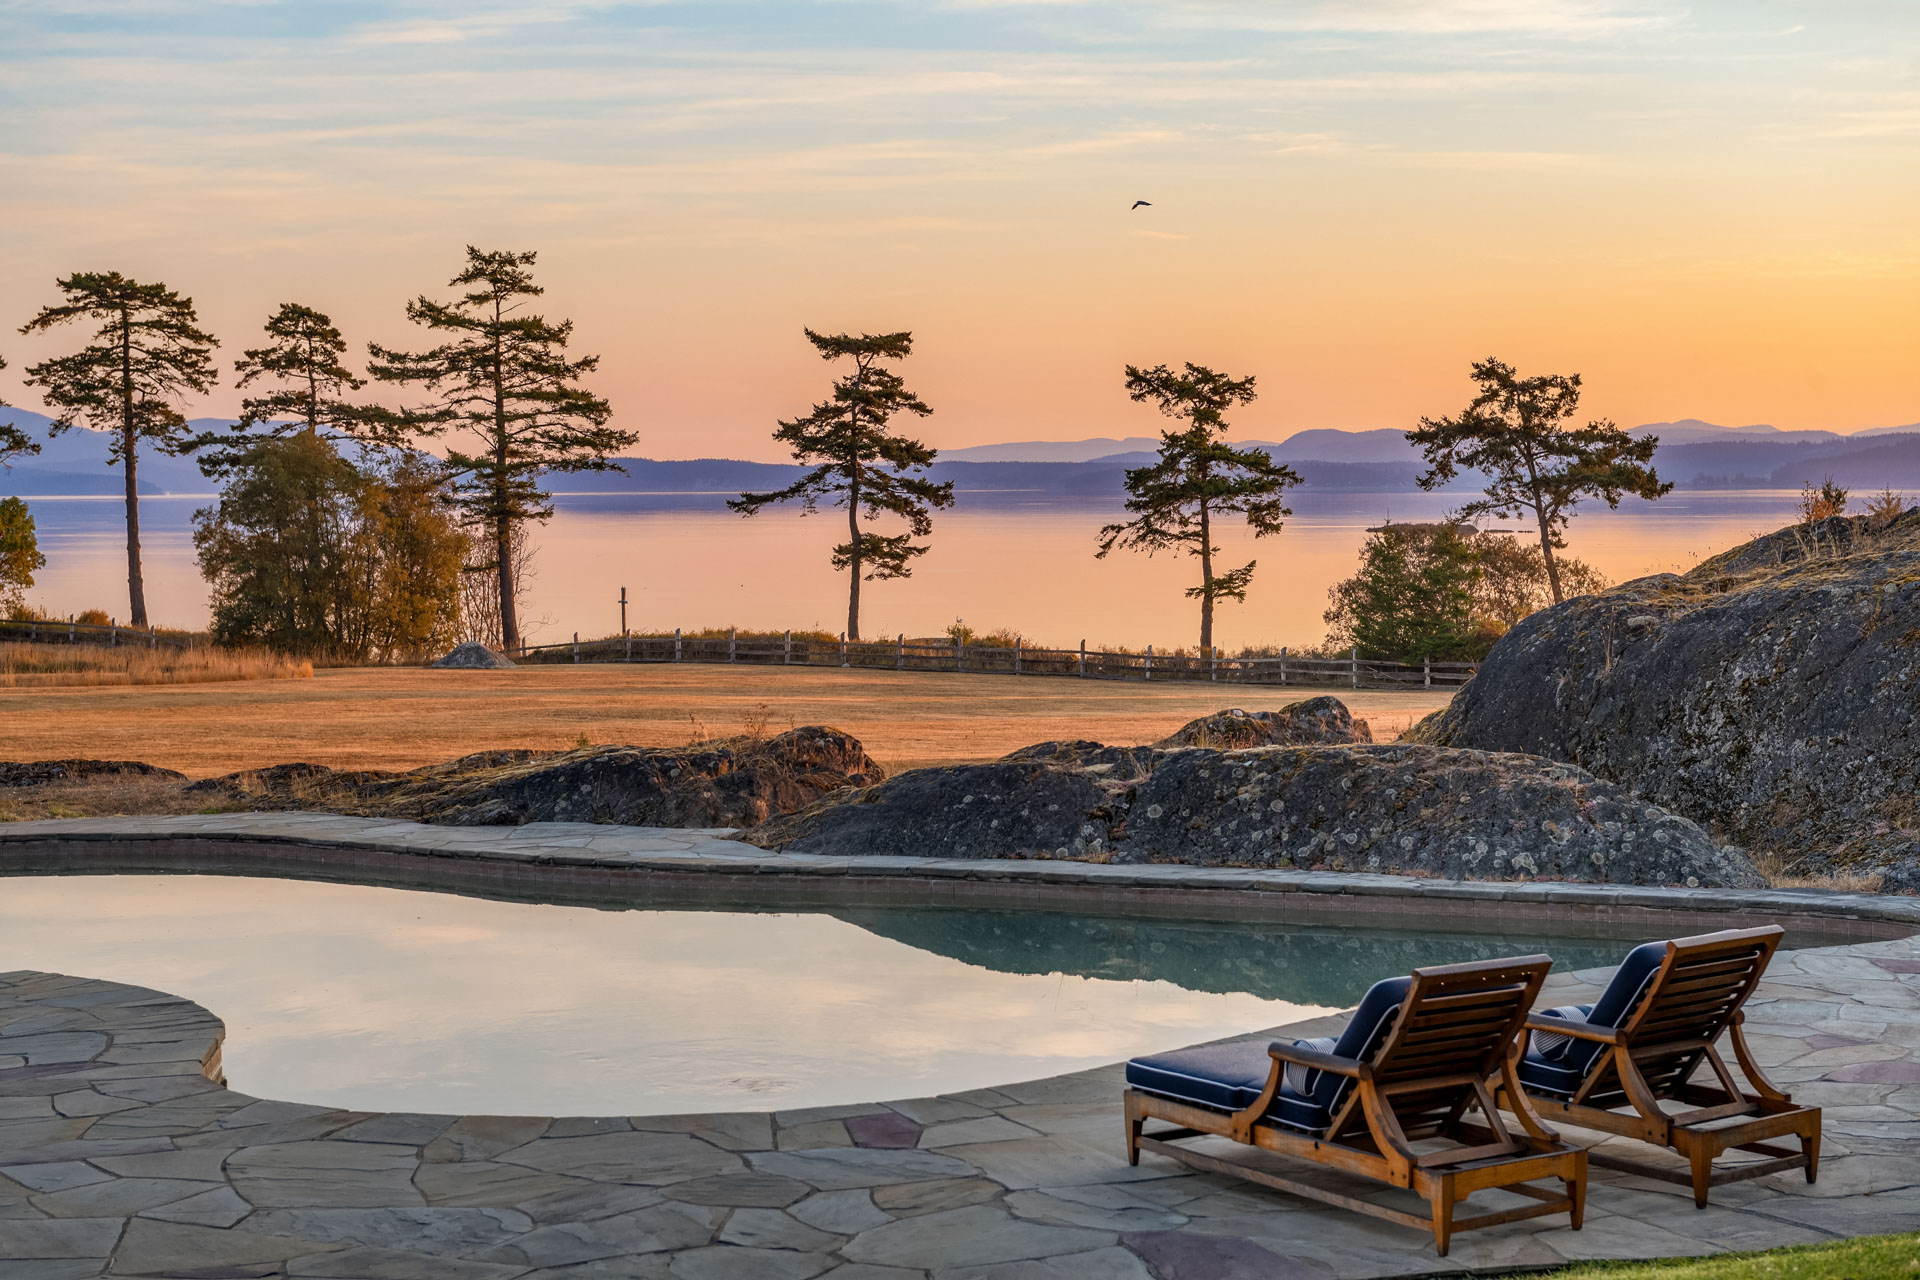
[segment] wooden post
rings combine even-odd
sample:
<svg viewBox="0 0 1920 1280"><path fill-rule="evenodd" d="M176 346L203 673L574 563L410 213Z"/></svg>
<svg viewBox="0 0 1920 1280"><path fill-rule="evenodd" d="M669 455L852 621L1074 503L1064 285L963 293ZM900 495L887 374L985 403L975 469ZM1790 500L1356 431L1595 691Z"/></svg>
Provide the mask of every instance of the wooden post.
<svg viewBox="0 0 1920 1280"><path fill-rule="evenodd" d="M1150 643L1146 649L1145 656L1144 675L1144 679L1150 681L1151 677L1153 650L1153 647Z"/></svg>
<svg viewBox="0 0 1920 1280"><path fill-rule="evenodd" d="M1086 671L1086 642L1084 638L1080 641L1077 671L1078 676L1084 678Z"/></svg>
<svg viewBox="0 0 1920 1280"><path fill-rule="evenodd" d="M956 667L956 671L964 671L964 642L956 636L955 643Z"/></svg>
<svg viewBox="0 0 1920 1280"><path fill-rule="evenodd" d="M676 627L674 633L674 662L680 662L683 658L683 650L681 629Z"/></svg>
<svg viewBox="0 0 1920 1280"><path fill-rule="evenodd" d="M575 664L580 663L580 657L579 634L575 632L572 639L572 659Z"/></svg>
<svg viewBox="0 0 1920 1280"><path fill-rule="evenodd" d="M111 627L111 647L117 647L118 641L118 630L117 623Z"/></svg>
<svg viewBox="0 0 1920 1280"><path fill-rule="evenodd" d="M1016 638L1013 656L1013 672L1017 675L1021 673L1022 665L1022 643L1020 638Z"/></svg>
<svg viewBox="0 0 1920 1280"><path fill-rule="evenodd" d="M1358 689L1359 667L1357 645L1351 651L1351 680L1352 688Z"/></svg>
<svg viewBox="0 0 1920 1280"><path fill-rule="evenodd" d="M844 668L848 666L848 649L846 632L841 632L839 638L840 660L840 666Z"/></svg>
<svg viewBox="0 0 1920 1280"><path fill-rule="evenodd" d="M904 633L899 633L897 640L896 670L904 670Z"/></svg>
<svg viewBox="0 0 1920 1280"><path fill-rule="evenodd" d="M619 601L623 636L628 633L627 616L627 594L626 589L623 585L620 589L620 596Z"/></svg>
<svg viewBox="0 0 1920 1280"><path fill-rule="evenodd" d="M737 661L737 628L730 626L729 635L728 662L732 663Z"/></svg>
<svg viewBox="0 0 1920 1280"><path fill-rule="evenodd" d="M149 649L157 648L157 637L154 625L150 623L149 628Z"/></svg>
<svg viewBox="0 0 1920 1280"><path fill-rule="evenodd" d="M1432 686L1431 659L1430 654L1423 657L1423 687L1430 689Z"/></svg>
<svg viewBox="0 0 1920 1280"><path fill-rule="evenodd" d="M1219 646L1211 646L1209 657L1209 674L1210 680L1217 681L1218 677L1218 664Z"/></svg>
<svg viewBox="0 0 1920 1280"><path fill-rule="evenodd" d="M784 634L783 651L783 664L790 665L792 660L792 638L791 629L787 629Z"/></svg>
<svg viewBox="0 0 1920 1280"><path fill-rule="evenodd" d="M72 615L70 615L68 641L70 645L75 643L76 630Z"/></svg>
<svg viewBox="0 0 1920 1280"><path fill-rule="evenodd" d="M632 662L632 639L630 631L623 627L624 651L624 661Z"/></svg>

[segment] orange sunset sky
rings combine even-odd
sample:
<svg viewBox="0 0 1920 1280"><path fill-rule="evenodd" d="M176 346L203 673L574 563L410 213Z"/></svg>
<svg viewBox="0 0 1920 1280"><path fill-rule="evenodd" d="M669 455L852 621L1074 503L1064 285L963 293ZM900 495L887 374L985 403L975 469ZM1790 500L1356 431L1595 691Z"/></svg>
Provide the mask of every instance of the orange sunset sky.
<svg viewBox="0 0 1920 1280"><path fill-rule="evenodd" d="M442 293L465 245L539 250L549 313L576 319L580 348L605 356L599 389L649 456L778 457L768 430L817 396L826 378L800 327L914 330L910 380L937 409L923 432L936 445L1145 433L1156 419L1121 393L1121 363L1192 360L1259 377L1263 398L1236 421L1236 434L1266 438L1309 427L1397 427L1465 403L1467 362L1494 353L1528 370L1583 372L1590 411L1628 424L1679 417L1845 430L1920 421L1920 5L1909 3L1563 0L1239 0L892 3L204 3L12 0L0 16L0 399L40 408L20 369L73 340L16 333L67 271L114 268L191 293L230 365L277 302L301 300L331 313L353 342L415 343L401 312L409 294ZM238 400L228 385L189 412L229 414Z"/></svg>

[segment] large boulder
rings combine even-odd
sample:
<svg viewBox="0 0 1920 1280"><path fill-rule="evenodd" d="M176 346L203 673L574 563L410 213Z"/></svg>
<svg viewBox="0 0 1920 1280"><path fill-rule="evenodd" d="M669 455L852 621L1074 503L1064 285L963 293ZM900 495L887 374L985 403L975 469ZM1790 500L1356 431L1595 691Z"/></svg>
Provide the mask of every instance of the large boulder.
<svg viewBox="0 0 1920 1280"><path fill-rule="evenodd" d="M1920 508L1887 523L1842 517L1779 531L1711 559L1686 574L1648 577L1534 614L1502 639L1450 707L1414 727L1406 739L1428 744L1540 755L1579 766L1699 823L1714 835L1789 868L1900 869L1920 858L1920 726L1916 726L1916 696L1920 694Z"/></svg>
<svg viewBox="0 0 1920 1280"><path fill-rule="evenodd" d="M503 654L477 642L465 642L429 665L434 668L447 669L510 669L517 666Z"/></svg>
<svg viewBox="0 0 1920 1280"><path fill-rule="evenodd" d="M570 821L670 827L748 827L813 803L828 793L877 783L885 774L854 737L828 727L803 727L766 739L736 739L677 748L589 747L566 752L494 751L407 772L335 771L316 765L285 765L208 780L193 787L260 809L310 809L456 825L517 825L539 821Z"/></svg>
<svg viewBox="0 0 1920 1280"><path fill-rule="evenodd" d="M1698 826L1573 767L1530 757L1420 746L1358 744L1237 750L1122 748L1072 742L1042 744L989 764L909 771L861 791L837 794L747 833L762 847L816 854L969 858L1054 858L1395 872L1478 879L1546 878L1611 883L1756 887L1763 879L1739 851L1719 848Z"/></svg>
<svg viewBox="0 0 1920 1280"><path fill-rule="evenodd" d="M1218 712L1191 722L1154 745L1164 749L1196 747L1232 750L1269 746L1371 743L1371 730L1364 720L1355 720L1343 701L1331 696L1321 696L1290 704L1274 711L1248 712L1237 708Z"/></svg>

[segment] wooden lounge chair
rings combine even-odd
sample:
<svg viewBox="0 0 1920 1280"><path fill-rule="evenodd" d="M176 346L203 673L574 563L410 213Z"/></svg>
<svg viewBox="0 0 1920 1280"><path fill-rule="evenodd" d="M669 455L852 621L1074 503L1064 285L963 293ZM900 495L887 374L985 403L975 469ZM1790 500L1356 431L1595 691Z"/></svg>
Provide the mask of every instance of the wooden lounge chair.
<svg viewBox="0 0 1920 1280"><path fill-rule="evenodd" d="M1797 1105L1762 1074L1744 1037L1742 1005L1755 989L1785 933L1769 926L1646 944L1629 953L1596 1003L1537 1012L1528 1020L1529 1044L1517 1072L1524 1100L1507 1087L1501 1091L1501 1105L1530 1103L1539 1113L1581 1128L1630 1137L1673 1150L1690 1162L1686 1171L1598 1151L1589 1154L1594 1164L1691 1186L1697 1206L1706 1207L1712 1186L1802 1167L1809 1184L1817 1178L1821 1128L1819 1108ZM1725 1033L1753 1093L1741 1090L1714 1045ZM1715 1169L1715 1159L1732 1149L1768 1158ZM1691 1079L1703 1062L1710 1067L1715 1083L1696 1083ZM1796 1136L1798 1153L1767 1140ZM1677 1103L1694 1109L1669 1113L1661 1103Z"/></svg>
<svg viewBox="0 0 1920 1280"><path fill-rule="evenodd" d="M1424 968L1374 985L1337 1041L1261 1044L1245 1041L1135 1059L1127 1065L1126 1140L1130 1164L1143 1148L1210 1172L1224 1173L1307 1198L1419 1228L1430 1228L1439 1254L1446 1255L1453 1232L1567 1211L1576 1231L1582 1222L1587 1164L1581 1149L1563 1144L1522 1104L1516 1114L1522 1133L1508 1130L1488 1088L1489 1078L1502 1075L1512 1093L1522 1025L1552 962L1548 956ZM1426 1217L1176 1144L1213 1135L1412 1190L1428 1202ZM1455 1205L1477 1190L1502 1188L1538 1202L1455 1219ZM1169 1122L1176 1128L1147 1134L1147 1119ZM1557 1188L1528 1185L1542 1179L1558 1179ZM1468 1123L1469 1110L1478 1110L1483 1123Z"/></svg>

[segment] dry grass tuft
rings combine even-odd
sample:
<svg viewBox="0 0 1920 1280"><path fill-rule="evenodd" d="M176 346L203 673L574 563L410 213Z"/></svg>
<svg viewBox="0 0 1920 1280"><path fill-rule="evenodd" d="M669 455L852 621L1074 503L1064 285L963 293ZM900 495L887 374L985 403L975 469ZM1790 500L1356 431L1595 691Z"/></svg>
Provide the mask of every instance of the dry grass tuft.
<svg viewBox="0 0 1920 1280"><path fill-rule="evenodd" d="M1878 891L1882 880L1880 872L1867 873L1838 868L1810 869L1777 853L1761 852L1753 854L1754 864L1772 888L1789 889L1815 889L1857 893L1873 893Z"/></svg>
<svg viewBox="0 0 1920 1280"><path fill-rule="evenodd" d="M310 662L259 649L236 650L198 647L187 649L17 643L0 644L0 688L71 686L187 684L310 678L314 672Z"/></svg>

